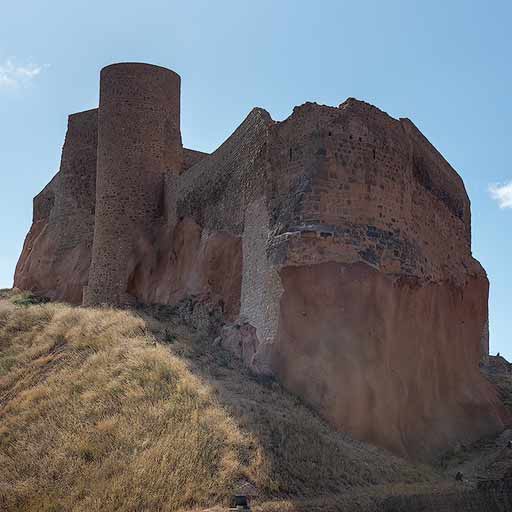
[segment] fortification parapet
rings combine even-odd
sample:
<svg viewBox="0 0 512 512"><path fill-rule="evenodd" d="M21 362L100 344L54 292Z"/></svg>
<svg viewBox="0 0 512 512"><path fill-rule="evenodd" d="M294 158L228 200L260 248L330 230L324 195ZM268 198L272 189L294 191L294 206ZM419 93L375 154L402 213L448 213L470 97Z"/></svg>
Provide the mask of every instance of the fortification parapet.
<svg viewBox="0 0 512 512"><path fill-rule="evenodd" d="M165 208L164 180L166 173L180 173L182 165L182 149L180 129L180 77L172 71L158 66L136 63L125 63L108 66L101 71L100 84L100 100L98 124L98 144L95 233L91 269L84 302L88 305L106 303L122 304L133 301L126 293L130 270L127 266L127 258L139 238L148 231L158 218L163 216Z"/></svg>

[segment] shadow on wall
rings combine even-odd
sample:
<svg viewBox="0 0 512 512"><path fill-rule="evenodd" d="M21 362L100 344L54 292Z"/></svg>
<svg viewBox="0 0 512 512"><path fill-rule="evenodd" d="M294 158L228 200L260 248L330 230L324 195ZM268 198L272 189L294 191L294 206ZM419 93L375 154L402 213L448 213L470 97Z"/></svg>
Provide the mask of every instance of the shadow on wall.
<svg viewBox="0 0 512 512"><path fill-rule="evenodd" d="M429 481L434 475L429 468L409 463L381 449L354 440L350 435L335 432L313 411L298 398L286 392L278 382L271 378L258 376L250 372L241 362L219 347L219 341L213 343L214 333L203 322L197 330L190 321L188 307L184 317L181 310L167 306L145 309L161 321L160 330L162 338L167 331L177 333L169 348L187 360L187 366L206 384L214 390L214 395L247 437L247 452L240 455L247 467L245 473L247 481L258 489L261 499L288 498L296 497L301 500L339 492L352 488L378 484Z"/></svg>

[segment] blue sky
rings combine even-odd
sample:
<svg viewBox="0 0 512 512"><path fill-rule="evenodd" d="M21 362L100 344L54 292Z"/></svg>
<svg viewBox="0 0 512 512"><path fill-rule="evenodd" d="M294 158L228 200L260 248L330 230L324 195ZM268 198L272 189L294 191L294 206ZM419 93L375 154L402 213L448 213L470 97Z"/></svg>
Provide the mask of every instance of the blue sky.
<svg viewBox="0 0 512 512"><path fill-rule="evenodd" d="M371 102L395 117L410 117L462 176L472 202L474 255L484 264L491 282L491 350L512 357L510 325L512 277L510 272L512 203L510 152L512 145L512 68L510 64L512 3L504 1L362 1L218 0L212 1L22 0L1 3L0 55L0 287L11 286L15 264L31 220L32 199L57 171L68 114L97 106L99 69L114 61L144 61L170 67L182 76L182 133L185 146L211 152L231 133L253 106L265 107L277 120L287 117L294 106L309 100L336 106L350 95Z"/></svg>

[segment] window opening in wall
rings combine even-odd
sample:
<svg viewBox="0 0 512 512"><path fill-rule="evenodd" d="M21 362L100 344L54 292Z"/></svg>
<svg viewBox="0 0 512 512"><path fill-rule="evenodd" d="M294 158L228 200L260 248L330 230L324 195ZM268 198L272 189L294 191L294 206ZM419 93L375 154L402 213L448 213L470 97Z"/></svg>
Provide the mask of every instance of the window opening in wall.
<svg viewBox="0 0 512 512"><path fill-rule="evenodd" d="M290 146L289 153L289 160L291 163L292 159L292 149Z"/></svg>

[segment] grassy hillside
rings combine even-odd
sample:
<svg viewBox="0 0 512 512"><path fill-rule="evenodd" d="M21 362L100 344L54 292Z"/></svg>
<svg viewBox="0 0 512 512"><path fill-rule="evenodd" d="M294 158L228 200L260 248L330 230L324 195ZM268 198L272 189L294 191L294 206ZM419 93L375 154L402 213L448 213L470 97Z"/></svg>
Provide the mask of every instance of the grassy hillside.
<svg viewBox="0 0 512 512"><path fill-rule="evenodd" d="M293 510L293 500L330 500L350 489L356 494L369 485L382 488L403 482L429 482L434 476L429 469L413 465L329 429L322 420L273 381L262 381L250 375L236 360L216 346L207 335L184 326L172 316L160 321L142 312L75 308L58 304L37 304L30 296L5 293L0 298L0 510L88 511L101 510L184 510L224 503L228 495L240 489L252 489L262 500L285 500L279 510Z"/></svg>

